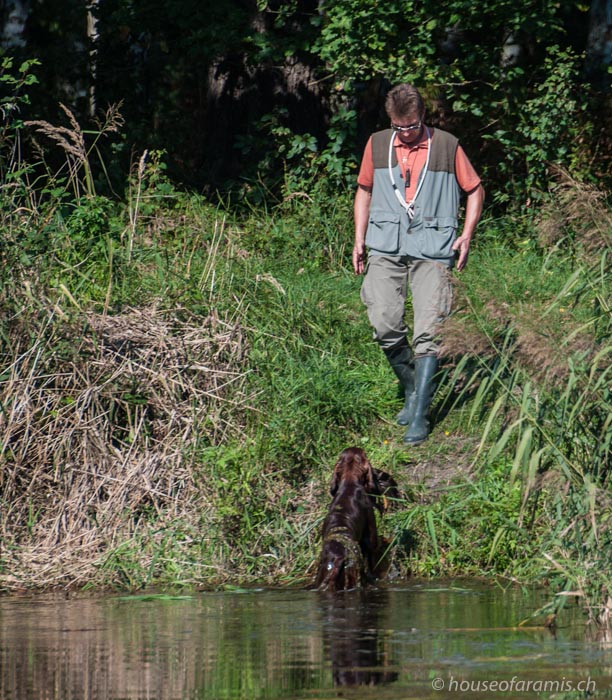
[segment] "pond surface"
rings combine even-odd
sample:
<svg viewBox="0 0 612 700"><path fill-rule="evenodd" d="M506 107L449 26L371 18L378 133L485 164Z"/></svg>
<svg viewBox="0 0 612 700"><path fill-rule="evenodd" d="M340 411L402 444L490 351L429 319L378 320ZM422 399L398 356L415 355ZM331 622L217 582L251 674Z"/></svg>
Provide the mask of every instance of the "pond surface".
<svg viewBox="0 0 612 700"><path fill-rule="evenodd" d="M101 598L0 597L0 700L166 700L283 698L316 700L337 697L390 700L461 698L561 698L612 697L612 646L585 638L583 617L578 607L566 606L555 634L544 628L517 627L518 623L547 599L543 595L476 584L411 584L333 595L295 589L195 594L191 596L113 596Z"/></svg>

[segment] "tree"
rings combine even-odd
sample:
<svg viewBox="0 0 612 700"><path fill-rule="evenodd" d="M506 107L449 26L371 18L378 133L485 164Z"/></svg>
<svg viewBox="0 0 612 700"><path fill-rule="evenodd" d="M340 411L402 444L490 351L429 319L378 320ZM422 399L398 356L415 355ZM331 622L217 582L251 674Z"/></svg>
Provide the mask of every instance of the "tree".
<svg viewBox="0 0 612 700"><path fill-rule="evenodd" d="M515 188L544 187L546 173L533 171L538 158L571 157L573 130L561 127L554 138L561 143L557 153L545 149L527 156L532 119L540 118L534 99L546 110L555 108L554 72L559 70L552 55L564 56L565 76L573 81L567 97L573 105L567 126L589 119L581 98L581 56L587 44L588 12L574 0L526 1L489 0L475 5L467 0L342 0L227 0L223 3L194 0L66 0L62 4L11 2L30 11L20 40L9 47L16 59L37 57L41 61L39 90L32 94L34 116L52 120L61 101L81 119L120 101L126 123L123 148L115 148L113 157L123 159L123 171L134 155L149 147L166 151L171 175L210 192L226 187L240 190L245 183L263 179L268 190L292 178L297 188L319 172L337 184L353 182L355 162L370 132L386 123L381 108L387 87L399 81L414 81L426 98L431 123L457 132L502 201Z"/></svg>

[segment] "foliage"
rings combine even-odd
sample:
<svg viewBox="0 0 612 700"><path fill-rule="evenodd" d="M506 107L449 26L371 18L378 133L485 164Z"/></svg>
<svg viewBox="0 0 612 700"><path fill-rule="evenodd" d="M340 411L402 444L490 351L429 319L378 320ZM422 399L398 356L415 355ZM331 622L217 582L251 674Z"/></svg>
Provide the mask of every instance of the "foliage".
<svg viewBox="0 0 612 700"><path fill-rule="evenodd" d="M574 172L588 173L588 166L584 161L585 154L583 150L588 123L586 94L580 84L578 58L569 50L563 50L556 46L550 46L546 52L546 57L541 68L541 82L535 81L530 95L513 115L513 123L507 122L493 133L486 136L504 150L505 158L499 163L499 173L505 175L511 186L494 193L496 201L505 201L521 192L535 200L549 188L550 165L563 164Z"/></svg>
<svg viewBox="0 0 612 700"><path fill-rule="evenodd" d="M326 132L326 146L320 147L316 137L309 133L296 135L290 127L283 124L279 116L287 117L286 110L279 110L263 117L257 125L259 133L255 141L250 137L239 137L237 143L246 154L257 154L257 145L273 141L276 147L274 153L268 155L258 162L258 177L264 180L267 189L273 192L278 190L278 183L282 183L279 194L283 197L299 196L305 192L316 197L320 189L324 196L337 191L344 192L355 181L357 164L354 153L355 125L355 111L345 107L330 117L330 125ZM258 191L259 196L248 195L249 201L260 204L266 196ZM279 155L282 160L282 177L278 175Z"/></svg>
<svg viewBox="0 0 612 700"><path fill-rule="evenodd" d="M96 4L98 38L92 46L84 35L84 5L71 0L52 13L40 7L31 17L27 45L15 51L15 60L41 58L41 86L32 91L31 119L44 114L53 125L58 101L67 106L79 121L89 112L93 97L99 106L123 102L122 112L127 122L125 137L103 158L112 186L118 189L133 153L151 149L166 151L171 174L212 194L222 189L261 205L271 192L276 196L323 189L329 194L354 181L355 165L368 134L385 123L380 111L385 90L394 82L412 80L424 93L432 122L459 135L499 205L532 203L548 185L546 163L560 160L582 177L597 169L592 160L606 131L598 126L598 117L608 118L597 92L584 82L583 59L587 41L588 9L574 0L508 3L498 0L478 5L456 0L449 3L345 0L322 4L307 0L206 5L189 0L169 4L154 0L141 5L120 0Z"/></svg>
<svg viewBox="0 0 612 700"><path fill-rule="evenodd" d="M347 105L356 99L367 110L368 87L378 84L378 100L384 85L407 81L419 87L426 98L432 119L455 124L487 181L492 183L496 201L527 200L547 188L547 163L559 162L578 164L579 153L584 151L585 138L578 147L575 137L589 122L584 98L576 97L581 91L578 60L571 47L560 48L557 44L564 37L563 22L574 3L549 2L536 6L529 3L493 3L485 7L457 0L440 7L438 3L340 1L326 8L319 20L321 30L312 47L333 79L338 115L347 114ZM475 155L482 146L481 138L489 140L480 156ZM588 166L583 159L580 167L588 173Z"/></svg>
<svg viewBox="0 0 612 700"><path fill-rule="evenodd" d="M26 89L37 82L36 76L30 71L39 64L36 60L24 61L16 72L14 68L14 59L0 54L0 85L4 93L0 100L0 227L0 288L5 294L12 281L12 270L27 263L27 254L14 243L21 237L32 239L36 236L31 230L32 201L38 196L29 186L30 166L21 162L19 155L21 147L20 128L22 126L21 109L30 102Z"/></svg>
<svg viewBox="0 0 612 700"><path fill-rule="evenodd" d="M465 575L480 576L491 570L506 574L514 570L514 562L527 556L531 548L531 534L519 525L521 506L521 490L518 482L508 488L509 464L499 461L487 464L475 478L458 479L439 499L432 499L430 494L424 490L410 496L410 505L389 517L390 527L398 544L398 550L406 553L406 565L411 574L418 576L450 576ZM461 543L466 538L471 542L470 547L464 547Z"/></svg>
<svg viewBox="0 0 612 700"><path fill-rule="evenodd" d="M20 106L29 104L30 98L24 89L39 82L31 69L39 65L39 61L32 59L24 61L15 72L14 65L14 58L0 54L1 59L0 70L0 84L3 88L4 96L0 98L0 113L2 117L2 131L0 135L0 141L5 145L7 141L9 127L15 128L18 123L16 115L20 111Z"/></svg>

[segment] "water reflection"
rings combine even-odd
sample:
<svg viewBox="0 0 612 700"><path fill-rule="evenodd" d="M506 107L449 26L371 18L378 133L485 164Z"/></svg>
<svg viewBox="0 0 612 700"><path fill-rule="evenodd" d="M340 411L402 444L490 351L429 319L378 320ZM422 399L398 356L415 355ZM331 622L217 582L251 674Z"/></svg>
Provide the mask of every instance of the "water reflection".
<svg viewBox="0 0 612 700"><path fill-rule="evenodd" d="M391 658L391 635L389 631L390 625L387 617L389 610L389 596L387 590L374 590L332 593L319 593L319 603L322 619L322 631L325 654L331 660L332 676L334 686L353 686L357 685L372 686L395 681L399 674L393 667L395 662Z"/></svg>
<svg viewBox="0 0 612 700"><path fill-rule="evenodd" d="M517 629L515 624L544 601L536 592L526 597L520 591L454 583L448 586L427 584L332 595L300 590L265 590L236 593L210 593L184 597L28 598L0 598L0 700L185 700L267 698L320 700L346 694L355 700L392 700L493 697L464 685L473 681L550 680L573 682L594 679L598 697L608 697L612 656L609 645L589 641L585 636L580 609L565 611L554 638L546 629ZM456 692L440 692L431 685L436 679L447 686L454 682ZM505 698L550 697L544 695L507 692L499 695ZM556 694L559 699L581 696Z"/></svg>

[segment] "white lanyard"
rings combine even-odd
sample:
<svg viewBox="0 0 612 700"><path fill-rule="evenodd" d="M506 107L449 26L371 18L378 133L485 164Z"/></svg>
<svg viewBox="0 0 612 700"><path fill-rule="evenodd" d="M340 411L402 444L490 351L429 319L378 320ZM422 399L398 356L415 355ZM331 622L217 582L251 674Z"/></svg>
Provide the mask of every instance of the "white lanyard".
<svg viewBox="0 0 612 700"><path fill-rule="evenodd" d="M431 150L431 135L429 129L425 126L427 134L427 156L425 164L420 174L416 191L410 202L405 202L405 194L401 194L394 180L392 168L392 161L393 147L395 136L395 132L392 133L389 145L388 164L388 171L393 189L398 200L407 213L410 220L414 218L414 203L422 187L429 163Z"/></svg>

